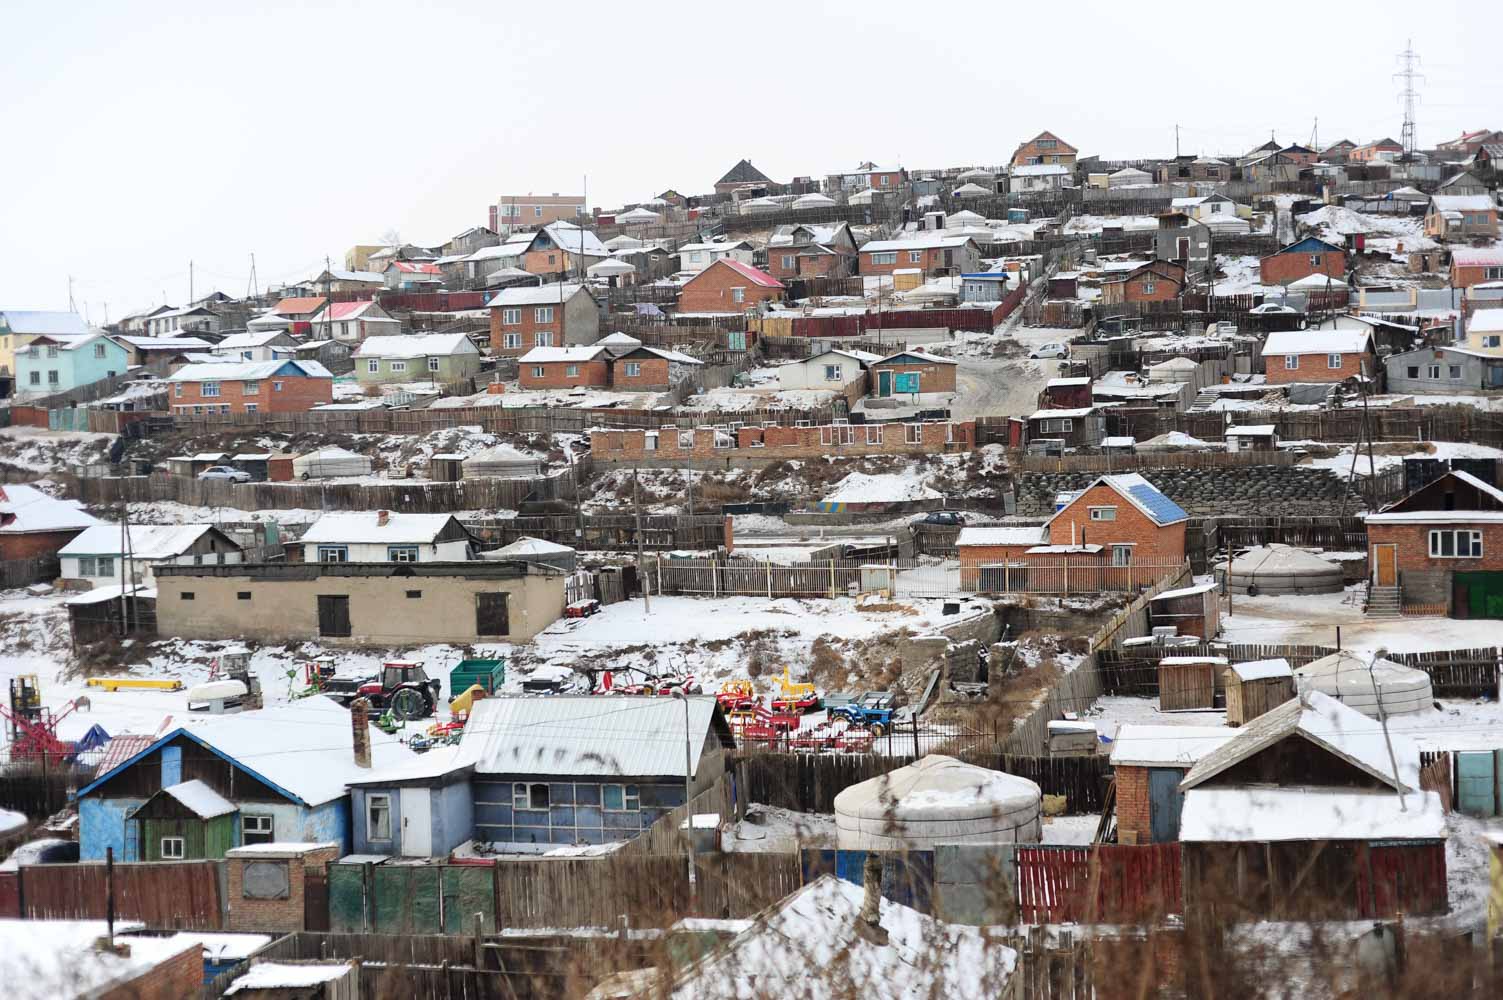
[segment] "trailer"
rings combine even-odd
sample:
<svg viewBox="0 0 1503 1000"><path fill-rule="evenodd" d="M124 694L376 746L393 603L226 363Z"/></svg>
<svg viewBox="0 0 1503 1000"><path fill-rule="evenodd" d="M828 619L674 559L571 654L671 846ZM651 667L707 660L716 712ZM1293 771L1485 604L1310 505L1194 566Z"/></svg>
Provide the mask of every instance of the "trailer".
<svg viewBox="0 0 1503 1000"><path fill-rule="evenodd" d="M494 695L504 684L506 662L504 658L493 659L468 659L460 661L449 673L449 690L452 698L478 685L489 695Z"/></svg>
<svg viewBox="0 0 1503 1000"><path fill-rule="evenodd" d="M86 680L87 687L101 688L109 692L124 690L178 691L185 689L183 682L177 679L154 679L123 677L93 677Z"/></svg>

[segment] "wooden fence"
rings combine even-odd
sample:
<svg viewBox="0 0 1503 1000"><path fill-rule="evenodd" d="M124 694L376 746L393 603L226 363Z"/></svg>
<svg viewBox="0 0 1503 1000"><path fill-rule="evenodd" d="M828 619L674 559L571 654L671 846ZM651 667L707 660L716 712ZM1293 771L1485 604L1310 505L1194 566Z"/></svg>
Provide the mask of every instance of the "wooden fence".
<svg viewBox="0 0 1503 1000"><path fill-rule="evenodd" d="M1174 571L1169 572L1115 615L1091 637L1089 647L1092 653L1102 648L1119 644L1124 639L1141 637L1150 634L1150 619L1148 607L1153 597L1164 591L1186 586L1193 581L1193 574L1188 563L1184 563Z"/></svg>
<svg viewBox="0 0 1503 1000"><path fill-rule="evenodd" d="M1475 648L1390 654L1389 658L1397 662L1423 671L1431 677L1433 695L1440 697L1498 699L1500 678L1503 678L1503 647Z"/></svg>
<svg viewBox="0 0 1503 1000"><path fill-rule="evenodd" d="M916 757L869 754L814 754L742 752L736 760L735 771L747 801L803 812L834 813L834 797L847 787L913 763ZM980 750L962 750L953 754L965 761L995 770L1024 777L1037 782L1045 794L1065 796L1069 814L1099 813L1103 806L1103 795L1109 764L1104 756L1066 757L1023 756Z"/></svg>
<svg viewBox="0 0 1503 1000"><path fill-rule="evenodd" d="M1045 695L1042 702L1027 715L1016 723L1012 732L1001 745L1004 753L1021 756L1041 756L1047 753L1048 743L1047 722L1062 718L1065 712L1082 712L1089 708L1103 692L1098 675L1089 660L1075 670L1064 675Z"/></svg>
<svg viewBox="0 0 1503 1000"><path fill-rule="evenodd" d="M640 528L642 548L653 551L687 549L692 550L716 549L726 544L726 517L720 514L678 515L644 515L639 518L630 514L569 514L565 515L529 515L493 520L465 520L465 527L486 547L502 547L523 537L534 537L580 549L627 551L637 548L637 537Z"/></svg>
<svg viewBox="0 0 1503 1000"><path fill-rule="evenodd" d="M1183 897L1180 844L1173 842L1148 845L1039 846L1019 847L1016 852L1016 882L1020 917L1023 923L1119 923L1136 922L1182 912Z"/></svg>
<svg viewBox="0 0 1503 1000"><path fill-rule="evenodd" d="M54 580L60 575L60 561L56 556L41 558L0 561L0 589L18 588L41 582Z"/></svg>
<svg viewBox="0 0 1503 1000"><path fill-rule="evenodd" d="M112 869L116 920L139 920L151 928L213 930L224 927L219 890L218 861L115 864ZM15 878L20 911L9 915L32 919L104 919L110 886L104 862L76 864L48 864L23 866L10 876Z"/></svg>
<svg viewBox="0 0 1503 1000"><path fill-rule="evenodd" d="M1247 644L1203 643L1197 645L1173 648L1153 647L1146 649L1103 648L1096 652L1096 672L1100 675L1103 694L1151 698L1159 696L1158 663L1166 655L1199 657L1210 656L1225 656L1231 664L1278 658L1284 658L1296 669L1336 651L1335 647L1314 645Z"/></svg>

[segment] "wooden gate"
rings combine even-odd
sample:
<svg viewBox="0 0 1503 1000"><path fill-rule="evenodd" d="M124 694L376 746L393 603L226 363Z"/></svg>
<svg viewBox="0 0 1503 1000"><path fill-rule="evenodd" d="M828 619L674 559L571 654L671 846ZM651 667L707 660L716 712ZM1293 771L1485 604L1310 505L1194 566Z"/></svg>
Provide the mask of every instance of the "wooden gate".
<svg viewBox="0 0 1503 1000"><path fill-rule="evenodd" d="M328 879L327 870L308 868L304 874L304 918L303 929L310 931L330 931Z"/></svg>
<svg viewBox="0 0 1503 1000"><path fill-rule="evenodd" d="M1019 912L1022 923L1097 922L1130 922L1183 911L1182 872L1179 843L1143 845L1097 845L1091 848L1053 846L1019 847L1016 853Z"/></svg>

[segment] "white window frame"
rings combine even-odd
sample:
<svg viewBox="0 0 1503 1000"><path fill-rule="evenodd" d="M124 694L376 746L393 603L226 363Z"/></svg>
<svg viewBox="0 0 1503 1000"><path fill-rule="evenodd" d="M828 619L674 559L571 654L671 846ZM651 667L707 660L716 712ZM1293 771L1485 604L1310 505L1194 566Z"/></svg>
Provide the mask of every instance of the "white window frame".
<svg viewBox="0 0 1503 1000"><path fill-rule="evenodd" d="M1313 253L1309 255L1309 261L1311 268L1321 268L1321 255L1318 253Z"/></svg>
<svg viewBox="0 0 1503 1000"><path fill-rule="evenodd" d="M908 252L909 256L909 263L917 264L922 263L924 254L922 250L911 250Z"/></svg>
<svg viewBox="0 0 1503 1000"><path fill-rule="evenodd" d="M521 325L521 309L517 307L502 308L502 325Z"/></svg>
<svg viewBox="0 0 1503 1000"><path fill-rule="evenodd" d="M565 376L571 378L579 376L579 365L575 364L568 364L565 368Z"/></svg>
<svg viewBox="0 0 1503 1000"><path fill-rule="evenodd" d="M871 261L873 265L893 265L897 263L897 251L890 251L888 252L871 252Z"/></svg>
<svg viewBox="0 0 1503 1000"><path fill-rule="evenodd" d="M1426 379L1437 380L1441 378L1441 365L1437 364L1430 364L1426 366Z"/></svg>
<svg viewBox="0 0 1503 1000"><path fill-rule="evenodd" d="M542 365L534 365L532 371L534 378L540 379L546 377L546 368Z"/></svg>
<svg viewBox="0 0 1503 1000"><path fill-rule="evenodd" d="M923 443L923 423L904 423L905 431L905 444L912 445L918 445Z"/></svg>
<svg viewBox="0 0 1503 1000"><path fill-rule="evenodd" d="M1428 551L1430 559L1481 559L1484 554L1482 530L1464 529L1434 529L1428 532ZM1448 539L1450 543L1450 554L1444 551ZM1467 552L1461 552L1463 539Z"/></svg>
<svg viewBox="0 0 1503 1000"><path fill-rule="evenodd" d="M881 425L875 424L867 424L865 427L865 444L871 446L878 446L882 444L882 430Z"/></svg>
<svg viewBox="0 0 1503 1000"><path fill-rule="evenodd" d="M1111 548L1111 565L1115 567L1131 566L1133 559L1133 550L1136 546L1132 543L1112 543Z"/></svg>
<svg viewBox="0 0 1503 1000"><path fill-rule="evenodd" d="M392 796L388 793L367 793L365 805L366 841L386 843L393 841ZM378 804L382 815L378 823Z"/></svg>
<svg viewBox="0 0 1503 1000"><path fill-rule="evenodd" d="M429 357L427 360L427 368L429 372L436 373L440 371L440 359L437 357Z"/></svg>
<svg viewBox="0 0 1503 1000"><path fill-rule="evenodd" d="M242 383L242 395L259 395L259 380L244 380Z"/></svg>
<svg viewBox="0 0 1503 1000"><path fill-rule="evenodd" d="M838 364L826 364L824 367L824 380L827 382L839 382L843 381L843 372L842 367Z"/></svg>
<svg viewBox="0 0 1503 1000"><path fill-rule="evenodd" d="M641 373L641 362L624 362L624 373L625 377L632 378L640 377Z"/></svg>
<svg viewBox="0 0 1503 1000"><path fill-rule="evenodd" d="M367 360L367 371L372 374L379 373L380 369L380 364L379 359L372 358Z"/></svg>
<svg viewBox="0 0 1503 1000"><path fill-rule="evenodd" d="M1117 506L1093 506L1088 508L1088 517L1090 521L1104 522L1116 520Z"/></svg>
<svg viewBox="0 0 1503 1000"><path fill-rule="evenodd" d="M1284 365L1286 370L1299 370L1299 355L1284 355Z"/></svg>
<svg viewBox="0 0 1503 1000"><path fill-rule="evenodd" d="M202 398L215 398L220 396L220 382L211 380L201 382L200 394Z"/></svg>
<svg viewBox="0 0 1503 1000"><path fill-rule="evenodd" d="M509 332L503 335L503 349L520 349L521 345L521 333Z"/></svg>
<svg viewBox="0 0 1503 1000"><path fill-rule="evenodd" d="M242 814L241 821L241 846L275 842L274 829L274 816L265 814ZM253 837L258 839L249 839Z"/></svg>
<svg viewBox="0 0 1503 1000"><path fill-rule="evenodd" d="M1339 353L1332 353L1327 355L1327 366L1329 370L1340 370L1343 366L1343 356Z"/></svg>
<svg viewBox="0 0 1503 1000"><path fill-rule="evenodd" d="M793 269L796 264L796 255L786 254L782 256L782 267L786 270Z"/></svg>
<svg viewBox="0 0 1503 1000"><path fill-rule="evenodd" d="M552 347L553 335L551 331L536 331L534 335L534 347Z"/></svg>
<svg viewBox="0 0 1503 1000"><path fill-rule="evenodd" d="M272 381L272 388L273 392L279 392L283 391L283 381Z"/></svg>
<svg viewBox="0 0 1503 1000"><path fill-rule="evenodd" d="M407 369L406 361L400 360L393 360L389 362L389 371L392 373L405 373Z"/></svg>
<svg viewBox="0 0 1503 1000"><path fill-rule="evenodd" d="M535 323L552 323L554 320L554 306L540 306L535 308Z"/></svg>
<svg viewBox="0 0 1503 1000"><path fill-rule="evenodd" d="M635 785L611 783L601 785L601 808L603 812L619 813L640 811L640 787ZM609 790L618 790L621 804L617 806L607 805L607 794Z"/></svg>
<svg viewBox="0 0 1503 1000"><path fill-rule="evenodd" d="M733 303L740 304L745 302L745 298L746 288L738 286L731 289L732 299Z"/></svg>
<svg viewBox="0 0 1503 1000"><path fill-rule="evenodd" d="M103 342L94 344L94 357L97 359L102 359L106 357L106 346Z"/></svg>
<svg viewBox="0 0 1503 1000"><path fill-rule="evenodd" d="M551 806L551 793L547 782L513 782L513 811L548 812ZM538 788L543 789L546 801L540 806L533 804L533 791Z"/></svg>
<svg viewBox="0 0 1503 1000"><path fill-rule="evenodd" d="M180 836L168 836L160 838L159 846L159 855L162 860L183 860L186 856L185 838ZM169 845L173 845L173 849L169 852Z"/></svg>

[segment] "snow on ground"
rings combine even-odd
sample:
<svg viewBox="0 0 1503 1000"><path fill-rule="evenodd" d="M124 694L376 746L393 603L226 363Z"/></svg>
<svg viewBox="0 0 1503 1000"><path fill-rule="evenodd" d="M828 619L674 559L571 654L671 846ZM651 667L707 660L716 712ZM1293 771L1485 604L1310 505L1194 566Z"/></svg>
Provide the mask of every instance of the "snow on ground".
<svg viewBox="0 0 1503 1000"><path fill-rule="evenodd" d="M1361 605L1361 585L1357 585L1340 594L1234 597L1232 615L1223 619L1222 640L1234 643L1279 643L1336 645L1336 628L1341 628L1341 646L1366 653L1385 647L1394 653L1490 646L1498 643L1500 631L1497 621L1407 617L1395 620L1365 619Z"/></svg>
<svg viewBox="0 0 1503 1000"><path fill-rule="evenodd" d="M880 474L872 475L859 472L852 472L838 482L824 497L824 501L838 503L904 502L919 500L941 499L942 494L925 486L916 474Z"/></svg>
<svg viewBox="0 0 1503 1000"><path fill-rule="evenodd" d="M1259 258L1255 256L1246 256L1218 255L1217 259L1223 275L1215 280L1214 288L1217 295L1226 296L1245 294L1260 294L1266 292L1266 288L1261 284ZM1208 291L1211 283L1207 283Z"/></svg>
<svg viewBox="0 0 1503 1000"><path fill-rule="evenodd" d="M118 435L90 432L56 431L22 426L0 427L0 464L7 464L42 472L54 471L74 463L93 463L105 460L109 447Z"/></svg>
<svg viewBox="0 0 1503 1000"><path fill-rule="evenodd" d="M794 853L803 847L834 848L838 842L834 815L800 812L767 805L752 805L747 818L735 823L728 823L722 833L722 849L727 852L760 853Z"/></svg>
<svg viewBox="0 0 1503 1000"><path fill-rule="evenodd" d="M771 386L753 387L721 387L688 398L686 406L693 409L734 412L762 409L807 409L829 406L837 394L831 390L813 389L779 390L775 381Z"/></svg>
<svg viewBox="0 0 1503 1000"><path fill-rule="evenodd" d="M591 389L527 390L513 388L511 384L507 384L506 391L499 393L482 393L471 396L444 397L431 404L431 408L441 409L486 406L509 408L541 406L600 408L654 409L668 401L663 394L647 392L617 392Z"/></svg>
<svg viewBox="0 0 1503 1000"><path fill-rule="evenodd" d="M1401 466L1406 458L1503 458L1503 448L1460 442L1435 441L1431 442L1416 442L1412 450L1398 454L1375 454L1371 463L1364 447L1355 464L1356 474L1360 476L1371 476L1374 465L1380 473L1390 468ZM1330 457L1308 459L1300 464L1305 467L1329 469L1342 474L1348 474L1353 469L1353 446L1341 447L1340 453ZM1383 450L1391 452L1397 450L1391 445L1384 445Z"/></svg>
<svg viewBox="0 0 1503 1000"><path fill-rule="evenodd" d="M1328 205L1296 218L1300 224L1315 229L1320 238L1337 245L1345 245L1351 235L1367 234L1365 243L1367 251L1397 252L1398 244L1402 243L1404 251L1436 248L1436 241L1424 235L1422 218L1407 216L1367 215L1342 206Z"/></svg>
<svg viewBox="0 0 1503 1000"><path fill-rule="evenodd" d="M1073 816L1044 817L1040 842L1045 844L1068 845L1088 845L1094 842L1094 838L1100 822L1100 816L1096 814Z"/></svg>

